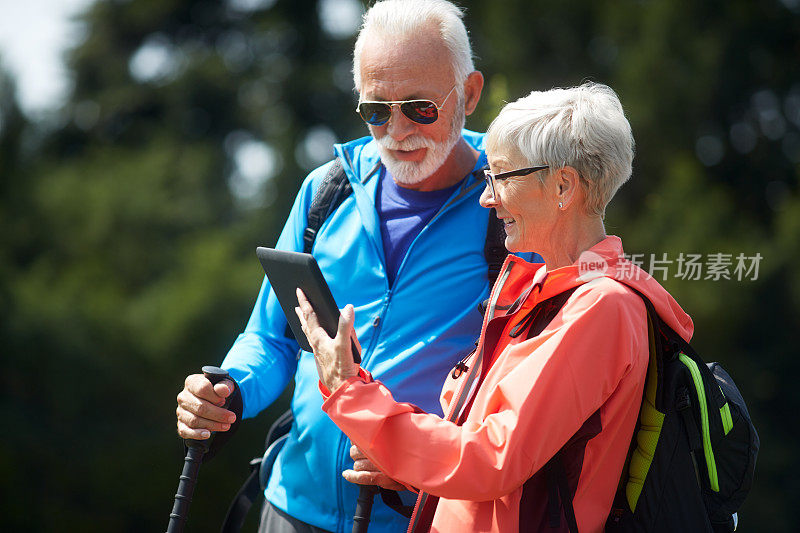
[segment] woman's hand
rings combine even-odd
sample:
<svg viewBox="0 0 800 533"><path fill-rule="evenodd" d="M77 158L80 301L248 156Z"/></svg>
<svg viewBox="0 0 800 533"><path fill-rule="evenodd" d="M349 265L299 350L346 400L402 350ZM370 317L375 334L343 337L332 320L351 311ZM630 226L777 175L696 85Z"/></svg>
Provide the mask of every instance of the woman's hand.
<svg viewBox="0 0 800 533"><path fill-rule="evenodd" d="M354 326L354 307L349 304L341 311L336 336L332 339L320 325L315 311L302 291L298 287L297 296L299 305L295 311L300 320L303 331L312 347L320 380L331 392L337 389L345 380L358 374L358 365L354 363L351 345L351 338L355 339Z"/></svg>
<svg viewBox="0 0 800 533"><path fill-rule="evenodd" d="M401 491L406 490L405 486L384 474L371 462L357 446L352 445L350 449L350 455L354 462L353 469L344 471L342 475L347 481L355 484L366 485L376 485L391 490Z"/></svg>

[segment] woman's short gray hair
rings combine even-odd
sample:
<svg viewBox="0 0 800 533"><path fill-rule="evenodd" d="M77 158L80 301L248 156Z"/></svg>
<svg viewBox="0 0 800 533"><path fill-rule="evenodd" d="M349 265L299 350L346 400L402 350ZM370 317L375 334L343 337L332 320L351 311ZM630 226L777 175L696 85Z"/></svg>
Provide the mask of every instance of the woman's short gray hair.
<svg viewBox="0 0 800 533"><path fill-rule="evenodd" d="M586 211L592 215L604 216L606 206L622 184L631 177L634 143L630 125L617 95L609 86L588 82L576 87L532 92L527 96L506 105L490 125L487 134L487 151L494 153L510 150L522 156L532 165L548 164L554 170L565 164L576 169L582 178L581 182L587 192ZM544 179L547 174L540 173L540 179Z"/></svg>
<svg viewBox="0 0 800 533"><path fill-rule="evenodd" d="M433 25L438 28L439 33L445 45L450 52L456 83L462 85L469 74L475 70L468 34L463 22L463 10L447 0L383 0L375 3L363 16L363 22L354 48L353 65L353 74L356 91L360 91L361 87L360 59L366 35L374 32L380 35L399 36L411 36L427 30Z"/></svg>

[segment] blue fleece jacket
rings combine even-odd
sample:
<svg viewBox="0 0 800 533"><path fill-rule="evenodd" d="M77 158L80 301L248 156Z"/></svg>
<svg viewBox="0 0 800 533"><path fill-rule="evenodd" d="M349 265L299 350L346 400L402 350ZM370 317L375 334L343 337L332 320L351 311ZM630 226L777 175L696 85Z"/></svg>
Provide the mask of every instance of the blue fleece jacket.
<svg viewBox="0 0 800 533"><path fill-rule="evenodd" d="M480 168L486 165L482 135L463 130L466 141L482 153L472 174L468 175L410 245L391 289L387 283L383 246L375 200L380 164L376 144L369 136L335 147L354 191L320 228L313 252L340 308L349 302L355 306L355 329L362 347L362 366L390 388L398 401L413 403L429 413L440 413L438 397L446 375L461 358L473 349L482 322L478 304L487 297L489 289L484 249L489 211L479 206L478 199L485 185ZM275 400L294 376L295 386L292 404L295 419L288 439L275 464L265 497L276 507L305 522L330 531L350 532L359 488L343 480L340 472L352 466L348 440L321 410L321 398L313 355L299 350L296 340L286 336L286 319L266 278L246 328L235 342L222 365L238 383L243 398L245 418L254 416ZM313 196L331 163L312 171L302 185L276 247L283 250L303 251L302 235ZM408 521L376 499L369 531L374 532L403 531ZM427 443L419 442L421 455Z"/></svg>

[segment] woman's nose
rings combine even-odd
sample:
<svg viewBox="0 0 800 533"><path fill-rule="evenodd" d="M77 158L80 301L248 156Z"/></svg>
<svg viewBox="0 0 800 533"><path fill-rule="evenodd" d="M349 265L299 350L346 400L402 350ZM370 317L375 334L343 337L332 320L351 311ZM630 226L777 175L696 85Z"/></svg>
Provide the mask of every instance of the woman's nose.
<svg viewBox="0 0 800 533"><path fill-rule="evenodd" d="M482 193L479 199L479 203L482 207L489 208L495 207L499 204L496 199L493 195L490 186L486 184Z"/></svg>

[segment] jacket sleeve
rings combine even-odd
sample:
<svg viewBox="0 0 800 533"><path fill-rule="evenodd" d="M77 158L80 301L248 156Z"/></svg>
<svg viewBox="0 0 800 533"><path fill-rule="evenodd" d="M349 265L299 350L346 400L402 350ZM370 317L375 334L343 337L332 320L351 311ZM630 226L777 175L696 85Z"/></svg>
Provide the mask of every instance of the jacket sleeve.
<svg viewBox="0 0 800 533"><path fill-rule="evenodd" d="M506 348L525 357L489 391L480 390L477 394L488 395L480 404L489 406L489 414L478 421L468 421L461 427L430 414L423 413L413 405L394 402L390 392L379 382L364 382L354 378L340 386L322 405L331 418L371 459L388 476L440 497L478 501L497 499L519 487L551 458L595 411L614 393L622 379L634 369L643 382L647 359L645 310L642 301L629 291L611 294L583 295L576 304L568 303L562 311L563 321L548 328L539 336Z"/></svg>
<svg viewBox="0 0 800 533"><path fill-rule="evenodd" d="M281 394L296 371L299 346L290 332L287 336L287 321L268 280L264 277L255 305L245 329L237 338L221 365L237 383L242 395L244 419L253 417L269 405ZM325 174L329 164L315 170L306 178L296 198L286 223L275 247L282 250L302 251L303 245L302 235L307 223L307 213L313 197L313 192Z"/></svg>

